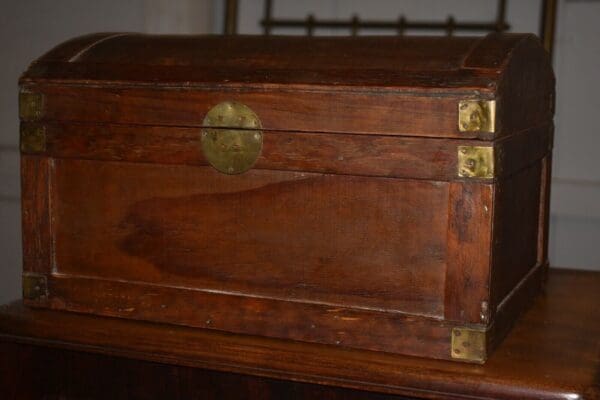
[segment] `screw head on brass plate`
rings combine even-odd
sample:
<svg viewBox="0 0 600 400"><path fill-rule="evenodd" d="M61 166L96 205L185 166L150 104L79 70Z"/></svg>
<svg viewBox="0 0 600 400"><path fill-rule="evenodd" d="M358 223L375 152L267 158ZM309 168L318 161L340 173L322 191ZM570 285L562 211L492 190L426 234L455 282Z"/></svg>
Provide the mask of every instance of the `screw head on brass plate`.
<svg viewBox="0 0 600 400"><path fill-rule="evenodd" d="M250 169L259 157L262 149L262 138L261 123L257 115L246 105L235 102L227 101L218 104L209 111L204 119L201 137L202 150L205 157L212 166L219 171L226 174L240 174Z"/></svg>

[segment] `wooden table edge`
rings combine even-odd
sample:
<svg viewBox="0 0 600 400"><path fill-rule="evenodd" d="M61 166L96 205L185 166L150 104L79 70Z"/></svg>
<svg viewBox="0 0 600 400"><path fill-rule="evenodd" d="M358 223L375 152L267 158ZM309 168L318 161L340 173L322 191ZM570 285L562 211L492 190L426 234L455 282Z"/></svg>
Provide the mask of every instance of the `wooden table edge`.
<svg viewBox="0 0 600 400"><path fill-rule="evenodd" d="M585 295L592 301L599 299L593 288L600 288L600 273L552 269L546 293L521 320L507 339L484 366L400 356L267 338L261 338L176 326L27 308L19 301L0 307L0 340L10 342L66 349L147 361L265 377L432 399L446 398L455 399L591 399L600 398L598 344L596 339L596 354L585 367L578 382L522 378L510 379L504 376L494 375L495 365L506 361L500 359L510 352L512 336L526 325L535 322L537 308L547 308L548 300L567 288L565 281L577 285L587 281L588 291L585 286L578 291L580 302ZM597 320L591 318L586 321L591 335L600 332ZM589 351L594 339L582 351ZM557 371L570 366L556 365ZM572 314L561 309L563 317ZM548 354L547 362L551 362L552 354ZM540 360L529 360L533 365Z"/></svg>

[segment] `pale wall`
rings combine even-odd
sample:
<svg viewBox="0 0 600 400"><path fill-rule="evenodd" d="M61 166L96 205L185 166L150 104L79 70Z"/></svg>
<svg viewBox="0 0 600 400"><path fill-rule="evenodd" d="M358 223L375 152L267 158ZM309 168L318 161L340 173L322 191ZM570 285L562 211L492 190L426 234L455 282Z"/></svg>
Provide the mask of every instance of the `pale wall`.
<svg viewBox="0 0 600 400"><path fill-rule="evenodd" d="M212 28L212 1L190 0L35 0L3 1L0 18L0 146L0 304L20 296L21 258L19 180L17 79L30 62L54 46L72 37L92 32L113 31L134 31L164 33L209 32Z"/></svg>

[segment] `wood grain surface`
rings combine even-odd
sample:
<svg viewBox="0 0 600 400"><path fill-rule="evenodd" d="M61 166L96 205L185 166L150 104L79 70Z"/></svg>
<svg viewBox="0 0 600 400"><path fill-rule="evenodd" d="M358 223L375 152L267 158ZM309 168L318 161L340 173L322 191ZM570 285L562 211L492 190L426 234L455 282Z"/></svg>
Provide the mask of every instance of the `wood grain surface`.
<svg viewBox="0 0 600 400"><path fill-rule="evenodd" d="M26 308L20 302L0 307L0 333L3 343L25 343L149 361L302 382L309 382L333 386L430 399L598 399L600 394L600 353L600 314L597 306L600 302L600 273L551 269L544 293L524 315L485 365L472 365L348 349L344 348L221 333L213 331L60 312ZM15 374L0 374L2 389L14 387ZM47 368L52 364L40 366L36 360L21 363L21 368ZM72 370L62 378L76 385L79 373ZM13 364L8 371L16 371ZM5 354L3 360L11 359Z"/></svg>
<svg viewBox="0 0 600 400"><path fill-rule="evenodd" d="M50 273L52 269L52 241L50 227L51 222L50 201L50 165L52 161L46 157L22 155L21 160L22 219L23 261L23 271L37 273Z"/></svg>
<svg viewBox="0 0 600 400"><path fill-rule="evenodd" d="M451 329L458 327L485 331L488 355L541 288L547 264L548 177L552 137L554 79L546 53L534 35L489 35L484 38L378 37L342 38L169 36L114 33L86 36L61 44L33 63L21 78L23 154L24 274L37 291L26 298L30 305L396 353L450 359ZM235 177L216 172L203 156L199 139L207 111L224 100L243 103L259 116L265 143L253 169ZM496 125L492 132L459 130L459 104L462 100L496 101ZM494 174L489 178L466 178L459 174L459 146L482 146L493 150Z"/></svg>
<svg viewBox="0 0 600 400"><path fill-rule="evenodd" d="M463 99L476 97L472 93L426 94L414 93L402 96L397 91L362 89L336 89L304 88L294 89L287 87L270 88L254 87L179 88L163 89L156 87L111 87L76 85L39 84L26 86L27 90L42 94L44 98L42 119L52 121L110 123L158 126L201 127L206 113L217 104L227 101L239 102L251 108L259 117L263 128L267 130L314 132L330 132L408 136L476 138L478 132L459 132L457 120L458 102Z"/></svg>
<svg viewBox="0 0 600 400"><path fill-rule="evenodd" d="M442 313L445 264L447 183L437 182L253 170L243 175L226 176L209 167L195 167L66 160L55 160L54 171L53 210L56 272L61 274L148 283L165 286L194 288L256 296L351 307L390 310L437 316Z"/></svg>
<svg viewBox="0 0 600 400"><path fill-rule="evenodd" d="M477 140L408 137L381 135L360 135L337 133L308 133L293 131L263 131L263 149L253 169L312 172L348 175L390 177L449 181L457 179L457 146L478 146L484 144L494 147L500 156L495 160L496 178L507 176L519 171L542 159L551 150L553 129L551 125L544 123L488 143L482 143ZM22 126L28 129L44 129L46 141L45 149L34 154L55 158L163 164L208 165L201 149L201 128L110 124L50 122L23 122Z"/></svg>
<svg viewBox="0 0 600 400"><path fill-rule="evenodd" d="M376 393L337 387L202 369L74 351L0 341L0 389L4 400L166 400L188 400L192 399L213 400L308 400L312 399L343 400L400 400L409 398L390 394Z"/></svg>
<svg viewBox="0 0 600 400"><path fill-rule="evenodd" d="M265 129L319 132L339 132L490 139L545 123L552 115L554 79L547 56L535 35L489 35L484 38L381 37L335 38L269 37L159 36L116 33L82 37L62 44L33 63L20 80L23 89L46 94L42 118L56 120L190 126L200 125L206 112L217 103L226 100L241 101L258 113ZM459 132L456 119L459 101L465 99L496 99L498 103L498 128L495 133Z"/></svg>

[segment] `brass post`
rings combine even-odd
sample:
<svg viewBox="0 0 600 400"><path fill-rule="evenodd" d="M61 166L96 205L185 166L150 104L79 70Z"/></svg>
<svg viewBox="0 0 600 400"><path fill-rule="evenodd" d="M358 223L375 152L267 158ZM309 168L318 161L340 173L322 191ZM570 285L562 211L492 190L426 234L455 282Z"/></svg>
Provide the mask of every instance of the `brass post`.
<svg viewBox="0 0 600 400"><path fill-rule="evenodd" d="M545 48L548 52L551 58L552 57L554 45L554 39L556 19L557 9L557 0L543 0L542 5L542 14L540 30L540 37Z"/></svg>
<svg viewBox="0 0 600 400"><path fill-rule="evenodd" d="M263 18L262 23L264 30L264 35L269 35L271 32L272 9L272 1L270 0L265 0L264 14Z"/></svg>
<svg viewBox="0 0 600 400"><path fill-rule="evenodd" d="M224 34L237 34L237 22L238 4L238 0L226 0L224 26Z"/></svg>

